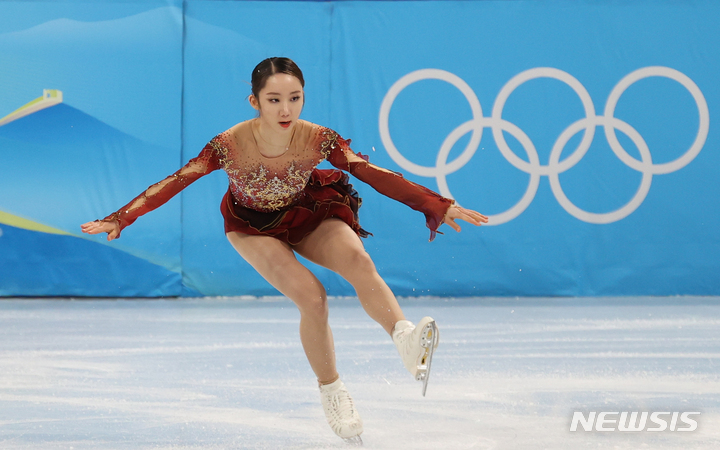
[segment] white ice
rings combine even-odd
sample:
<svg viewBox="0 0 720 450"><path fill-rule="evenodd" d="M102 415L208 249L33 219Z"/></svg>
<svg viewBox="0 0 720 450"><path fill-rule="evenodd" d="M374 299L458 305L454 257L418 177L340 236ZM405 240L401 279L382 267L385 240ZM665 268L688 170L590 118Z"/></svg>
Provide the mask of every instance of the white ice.
<svg viewBox="0 0 720 450"><path fill-rule="evenodd" d="M442 334L426 398L421 396L421 385L405 372L390 338L366 315L353 297L329 300L339 369L363 417L365 449L720 449L720 298L687 297L663 298L627 298L564 299L430 298L400 300L406 315L413 321L430 314L437 320ZM326 425L314 379L297 336L299 314L290 302L281 298L174 299L170 300L94 300L0 299L0 449L320 449L347 448ZM696 432L569 432L573 411L700 411Z"/></svg>

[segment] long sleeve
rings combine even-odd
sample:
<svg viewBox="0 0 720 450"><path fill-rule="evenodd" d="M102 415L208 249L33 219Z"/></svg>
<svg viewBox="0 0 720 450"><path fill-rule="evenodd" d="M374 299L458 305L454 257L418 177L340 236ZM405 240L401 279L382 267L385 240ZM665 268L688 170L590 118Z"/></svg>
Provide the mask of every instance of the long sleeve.
<svg viewBox="0 0 720 450"><path fill-rule="evenodd" d="M447 211L454 201L446 198L425 187L404 178L401 174L384 169L370 163L363 155L356 154L349 148L350 141L342 139L334 132L327 130L326 138L322 144L324 154L332 165L351 174L362 181L368 184L381 194L396 200L425 215L427 226L430 230L430 242L434 239L437 233L443 234L437 230L443 222Z"/></svg>
<svg viewBox="0 0 720 450"><path fill-rule="evenodd" d="M190 184L205 175L220 168L218 156L211 142L206 145L198 156L192 159L184 166L176 172L163 180L151 186L119 210L103 219L105 221L118 221L121 230L135 222L138 217L159 207L164 204Z"/></svg>

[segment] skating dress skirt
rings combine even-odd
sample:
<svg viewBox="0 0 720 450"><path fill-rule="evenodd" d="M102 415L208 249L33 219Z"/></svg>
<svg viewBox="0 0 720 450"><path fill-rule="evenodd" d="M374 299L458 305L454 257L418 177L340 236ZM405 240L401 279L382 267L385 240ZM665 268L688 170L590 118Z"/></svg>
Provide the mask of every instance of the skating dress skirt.
<svg viewBox="0 0 720 450"><path fill-rule="evenodd" d="M370 234L359 226L358 210L362 201L348 180L348 176L340 170L326 170L314 169L311 173L310 178L300 197L291 205L276 211L264 212L242 206L230 190L225 194L221 206L226 232L237 232L254 235L265 235L277 238L292 245L299 243L303 238L317 228L322 221L329 218L336 218L345 222L361 237L366 237Z"/></svg>

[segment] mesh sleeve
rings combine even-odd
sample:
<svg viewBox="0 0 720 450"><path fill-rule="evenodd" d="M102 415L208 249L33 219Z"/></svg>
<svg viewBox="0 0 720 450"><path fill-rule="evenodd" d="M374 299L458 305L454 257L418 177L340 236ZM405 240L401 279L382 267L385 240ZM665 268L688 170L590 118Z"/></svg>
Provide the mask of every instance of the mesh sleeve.
<svg viewBox="0 0 720 450"><path fill-rule="evenodd" d="M345 140L329 129L324 131L325 138L321 144L322 153L332 165L351 174L372 187L381 194L398 201L425 215L427 226L430 230L430 241L434 240L436 233L443 234L437 230L443 222L448 209L454 202L421 185L405 179L402 174L387 170L369 163L368 158L361 154L356 154L350 147L350 140Z"/></svg>
<svg viewBox="0 0 720 450"><path fill-rule="evenodd" d="M220 168L218 157L213 146L209 143L203 149L199 155L191 160L178 171L157 183L152 185L122 208L104 218L103 221L118 221L121 230L135 222L137 218L159 207L164 204L190 184L205 175Z"/></svg>

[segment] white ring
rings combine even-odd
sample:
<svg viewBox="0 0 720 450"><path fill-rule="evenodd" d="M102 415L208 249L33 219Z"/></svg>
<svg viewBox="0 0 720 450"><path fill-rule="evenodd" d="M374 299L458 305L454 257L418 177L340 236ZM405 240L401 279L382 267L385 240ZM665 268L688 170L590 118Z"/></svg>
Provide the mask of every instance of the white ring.
<svg viewBox="0 0 720 450"><path fill-rule="evenodd" d="M390 110L395 99L402 90L411 84L426 79L435 79L445 81L456 87L465 97L470 105L474 120L483 117L481 106L474 92L464 80L449 72L436 69L422 69L405 75L392 85L387 93L381 105L379 117L379 126L381 139L390 157L405 170L414 174L427 177L436 177L440 174L446 175L459 169L470 160L477 149L482 136L482 130L474 130L470 141L460 156L449 165L430 167L418 165L405 158L396 148L391 138L389 130L389 118Z"/></svg>
<svg viewBox="0 0 720 450"><path fill-rule="evenodd" d="M530 138L517 126L507 121L490 118L482 118L478 120L472 120L464 123L451 132L442 144L436 163L440 167L445 166L445 161L450 150L459 139L469 132L486 127L498 128L508 132L522 145L526 152L531 164L539 165L538 155ZM497 225L508 222L521 214L533 200L539 186L540 174L532 171L525 194L518 203L503 213L488 216L490 224ZM450 198L454 198L450 192L445 173L440 173L436 177L440 195Z"/></svg>
<svg viewBox="0 0 720 450"><path fill-rule="evenodd" d="M636 70L623 78L615 87L608 98L605 109L605 116L614 117L615 108L620 97L629 86L642 79L655 76L668 78L678 82L690 92L698 108L699 118L698 132L695 140L689 149L680 157L670 162L653 165L653 174L667 174L681 169L693 160L702 149L707 138L709 127L709 112L706 100L697 85L686 75L674 69L658 66L652 66ZM635 170L642 171L638 167L643 164L628 154L619 142L612 127L606 127L605 132L611 148L621 161Z"/></svg>
<svg viewBox="0 0 720 450"><path fill-rule="evenodd" d="M501 90L496 99L492 112L493 119L502 120L502 113L506 102L512 92L523 83L538 78L552 78L563 82L573 89L582 102L586 117L591 117L595 116L594 106L590 95L579 81L566 72L554 68L543 67L526 70L511 78ZM550 167L538 164L528 163L519 158L509 147L500 128L493 126L493 136L500 151L507 160L515 167L527 173L537 173L541 175L550 175ZM594 137L594 128L587 129L583 138L575 152L562 163L568 168L577 163L588 150ZM580 157L574 157L577 153Z"/></svg>
<svg viewBox="0 0 720 450"><path fill-rule="evenodd" d="M626 204L617 210L606 213L593 213L582 210L573 204L564 193L560 185L559 176L560 171L554 172L549 175L550 186L554 195L562 207L573 216L583 221L598 224L607 224L623 219L636 210L643 201L649 191L652 179L652 164L651 155L646 143L637 131L625 122L613 117L596 116L592 118L587 118L579 120L566 129L560 136L553 147L550 157L550 166L560 167L558 161L563 148L571 137L581 130L601 125L607 128L618 128L631 139L638 149L642 158L642 176L641 183L634 197Z"/></svg>

